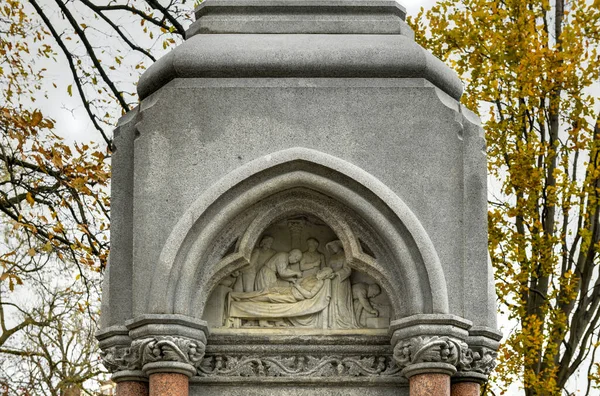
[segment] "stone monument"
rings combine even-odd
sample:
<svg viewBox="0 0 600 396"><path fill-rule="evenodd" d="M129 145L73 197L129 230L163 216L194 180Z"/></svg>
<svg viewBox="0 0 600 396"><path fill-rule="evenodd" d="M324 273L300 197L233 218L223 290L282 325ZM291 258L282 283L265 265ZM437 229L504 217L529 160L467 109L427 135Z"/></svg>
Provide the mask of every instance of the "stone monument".
<svg viewBox="0 0 600 396"><path fill-rule="evenodd" d="M414 42L402 5L389 0L207 0L199 6L185 42L146 70L139 83L140 105L121 119L114 136L111 257L104 284L101 328L97 334L106 367L112 372L118 395L382 395L476 395L493 368L500 336L497 330L494 284L487 254L485 145L478 118L459 104L463 84L448 67Z"/></svg>

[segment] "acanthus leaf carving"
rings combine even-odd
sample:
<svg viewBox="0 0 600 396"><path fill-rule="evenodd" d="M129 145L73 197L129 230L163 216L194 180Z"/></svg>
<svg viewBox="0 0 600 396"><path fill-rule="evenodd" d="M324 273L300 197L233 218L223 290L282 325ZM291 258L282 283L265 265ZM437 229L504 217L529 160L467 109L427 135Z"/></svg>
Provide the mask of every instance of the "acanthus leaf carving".
<svg viewBox="0 0 600 396"><path fill-rule="evenodd" d="M142 352L142 360L143 364L164 361L172 361L176 362L187 363L195 367L200 364L204 355L205 348L204 344L187 338L166 336L168 337L158 337L133 341L132 349L134 344L139 343L139 348Z"/></svg>
<svg viewBox="0 0 600 396"><path fill-rule="evenodd" d="M101 356L104 366L111 372L130 370L142 370L144 364L165 361L187 363L195 367L199 366L204 355L205 345L201 342L186 338L166 336L140 339L133 341L129 347L111 347L101 352Z"/></svg>
<svg viewBox="0 0 600 396"><path fill-rule="evenodd" d="M457 366L465 362L468 357L465 352L468 348L467 344L459 340L444 336L419 336L408 339L399 341L394 348L394 358L399 368L403 369L413 364L424 363L445 363Z"/></svg>
<svg viewBox="0 0 600 396"><path fill-rule="evenodd" d="M313 356L288 356L244 357L221 355L205 357L198 369L198 374L203 377L264 377L325 377L394 376L400 376L400 371L396 366L390 356L360 356L350 357L328 356L317 357Z"/></svg>
<svg viewBox="0 0 600 396"><path fill-rule="evenodd" d="M461 359L461 364L457 365L458 371L463 373L474 372L488 376L496 366L497 351L493 349L483 346L478 346L467 349L464 354L465 358Z"/></svg>
<svg viewBox="0 0 600 396"><path fill-rule="evenodd" d="M100 352L100 356L102 360L102 364L106 367L108 371L113 373L118 371L127 370L128 366L126 361L124 358L125 354L127 353L129 348L125 347L111 347L105 349Z"/></svg>

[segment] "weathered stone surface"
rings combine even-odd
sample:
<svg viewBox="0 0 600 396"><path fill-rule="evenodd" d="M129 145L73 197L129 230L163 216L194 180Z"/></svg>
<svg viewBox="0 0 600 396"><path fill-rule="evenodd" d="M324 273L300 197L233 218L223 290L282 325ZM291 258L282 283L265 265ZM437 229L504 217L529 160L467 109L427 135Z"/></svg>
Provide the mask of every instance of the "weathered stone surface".
<svg viewBox="0 0 600 396"><path fill-rule="evenodd" d="M485 144L478 118L459 104L463 85L449 68L414 42L402 7L392 1L324 0L206 0L196 11L197 20L188 31L188 40L148 69L139 82L140 106L122 119L115 138L112 244L111 259L104 289L102 329L98 335L106 365L120 381L151 377L156 379L189 378L191 394L379 394L407 394L408 377L415 391L449 392L449 381L484 382L492 369L500 336L496 331L495 294L491 267L487 261Z"/></svg>
<svg viewBox="0 0 600 396"><path fill-rule="evenodd" d="M354 384L346 382L327 385L323 385L308 383L301 385L290 386L285 384L275 384L241 385L229 384L221 386L208 386L204 384L196 384L193 380L190 384L190 395L195 396L218 396L224 394L234 396L318 396L322 395L341 396L363 396L366 394L376 396L409 396L409 391L408 386L366 386L363 384Z"/></svg>
<svg viewBox="0 0 600 396"><path fill-rule="evenodd" d="M407 11L397 2L388 0L372 1L327 0L323 1L300 1L260 0L256 1L222 0L205 1L197 7L195 15L197 20L187 31L187 38L197 34L248 34L252 33L287 34L402 34L412 37L412 32L404 20Z"/></svg>

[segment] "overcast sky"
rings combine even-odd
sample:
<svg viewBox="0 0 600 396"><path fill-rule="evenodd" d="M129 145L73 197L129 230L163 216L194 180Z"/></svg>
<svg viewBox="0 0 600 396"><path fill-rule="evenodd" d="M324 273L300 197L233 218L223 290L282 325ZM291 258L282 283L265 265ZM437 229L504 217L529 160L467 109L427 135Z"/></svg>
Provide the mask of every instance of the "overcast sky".
<svg viewBox="0 0 600 396"><path fill-rule="evenodd" d="M426 8L429 8L437 1L433 0L400 0L399 3L401 4L406 8L409 15L416 15L420 8L422 7Z"/></svg>

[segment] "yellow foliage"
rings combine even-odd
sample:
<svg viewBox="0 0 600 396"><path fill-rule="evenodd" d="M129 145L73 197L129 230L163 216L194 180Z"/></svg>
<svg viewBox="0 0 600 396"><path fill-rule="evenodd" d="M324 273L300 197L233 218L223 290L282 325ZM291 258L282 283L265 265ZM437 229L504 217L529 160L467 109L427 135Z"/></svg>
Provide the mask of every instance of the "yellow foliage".
<svg viewBox="0 0 600 396"><path fill-rule="evenodd" d="M600 186L600 116L595 114L597 99L590 88L600 79L600 1L566 0L442 0L430 9L409 20L419 43L452 66L466 83L463 103L483 116L488 148L488 170L503 188L494 194L489 213L489 249L496 272L498 295L503 308L519 325L505 340L500 355L500 364L495 375L496 384L503 393L516 380L523 385L527 395L559 395L570 377L582 364L583 356L598 336L594 322L600 320L600 288L597 282L598 253L600 249L599 210ZM596 382L599 376L589 375Z"/></svg>

